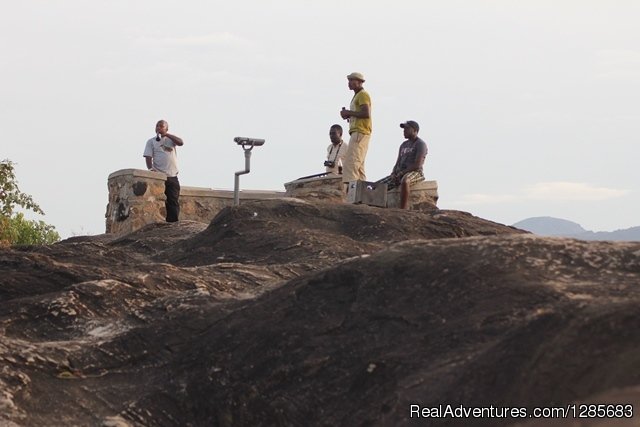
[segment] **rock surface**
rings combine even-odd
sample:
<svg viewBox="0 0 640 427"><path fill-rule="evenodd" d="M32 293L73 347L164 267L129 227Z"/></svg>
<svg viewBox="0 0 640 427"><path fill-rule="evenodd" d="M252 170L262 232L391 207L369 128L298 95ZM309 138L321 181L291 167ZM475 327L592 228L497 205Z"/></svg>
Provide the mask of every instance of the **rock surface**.
<svg viewBox="0 0 640 427"><path fill-rule="evenodd" d="M70 239L52 246L2 249L0 257L0 425L196 426L347 425L477 425L482 426L551 425L524 419L410 419L410 404L431 407L443 405L531 407L567 405L572 402L595 402L592 397L635 404L640 393L640 243L588 242L535 236L461 212L437 210L418 212L281 199L260 201L222 210L209 225L190 221L153 224L120 238L106 235ZM566 420L552 425L625 425L618 420Z"/></svg>
<svg viewBox="0 0 640 427"><path fill-rule="evenodd" d="M342 203L345 198L345 193L344 186L341 175L330 174L322 177L302 178L284 184L286 191L286 196L309 200L313 200L332 201L336 203Z"/></svg>

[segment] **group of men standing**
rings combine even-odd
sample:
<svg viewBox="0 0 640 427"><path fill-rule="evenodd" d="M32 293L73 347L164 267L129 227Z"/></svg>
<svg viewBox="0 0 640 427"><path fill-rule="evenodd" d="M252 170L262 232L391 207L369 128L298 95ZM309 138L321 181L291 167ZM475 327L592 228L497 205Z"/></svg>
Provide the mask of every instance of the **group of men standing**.
<svg viewBox="0 0 640 427"><path fill-rule="evenodd" d="M327 172L342 174L342 182L346 183L359 180L366 181L365 160L372 131L371 113L372 109L371 96L362 88L365 80L361 73L355 72L347 76L349 89L354 91L354 95L351 101L349 109L343 107L339 115L349 122L349 140L348 144L342 141L342 127L336 124L331 126L330 131L331 144L327 150L327 160L325 164ZM418 137L419 127L417 122L411 120L400 124L406 140L401 144L396 162L390 175L376 182L387 184L388 190L401 187L401 208L408 208L409 195L411 186L424 180L423 166L427 151L426 143Z"/></svg>
<svg viewBox="0 0 640 427"><path fill-rule="evenodd" d="M372 109L371 97L363 87L365 79L361 73L355 72L347 76L349 89L355 92L348 110L344 106L340 112L340 116L349 123L349 143L344 143L342 139L342 127L337 124L331 126L329 135L331 142L327 150L326 172L342 174L342 182L346 183L359 180L366 181L365 160L372 131L371 113ZM177 162L176 147L185 144L181 138L168 133L169 127L165 120L159 120L156 125L156 136L147 141L143 155L149 170L164 173L167 177L165 182L166 210L166 222L178 221L180 209L179 199L180 191ZM427 147L423 140L418 137L419 125L414 121L407 121L399 125L404 129L405 141L401 144L396 162L390 175L376 182L387 184L389 190L401 186L401 207L405 210L408 206L410 186L425 179L422 170L427 151Z"/></svg>

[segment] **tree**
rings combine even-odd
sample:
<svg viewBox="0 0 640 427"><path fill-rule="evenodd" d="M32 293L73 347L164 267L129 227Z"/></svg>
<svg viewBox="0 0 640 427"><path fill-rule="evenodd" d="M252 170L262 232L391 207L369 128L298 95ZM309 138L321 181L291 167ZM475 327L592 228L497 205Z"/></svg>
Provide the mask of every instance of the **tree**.
<svg viewBox="0 0 640 427"><path fill-rule="evenodd" d="M19 245L38 244L51 244L61 239L53 226L41 221L27 220L22 213L14 213L15 208L20 207L44 215L43 211L31 196L20 191L15 175L13 162L7 159L0 162L0 244L15 244Z"/></svg>

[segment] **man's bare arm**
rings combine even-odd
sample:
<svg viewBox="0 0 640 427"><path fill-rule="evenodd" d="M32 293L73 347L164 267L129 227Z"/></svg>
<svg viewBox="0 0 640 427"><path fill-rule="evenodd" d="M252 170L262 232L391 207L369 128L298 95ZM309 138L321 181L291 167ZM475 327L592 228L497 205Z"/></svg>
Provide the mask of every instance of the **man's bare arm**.
<svg viewBox="0 0 640 427"><path fill-rule="evenodd" d="M411 171L418 170L422 168L426 157L427 156L423 155L417 158L413 165L412 165L407 169L405 173Z"/></svg>
<svg viewBox="0 0 640 427"><path fill-rule="evenodd" d="M172 140L173 143L179 146L185 145L182 139L174 135L167 133L164 136Z"/></svg>
<svg viewBox="0 0 640 427"><path fill-rule="evenodd" d="M348 110L342 110L341 113L342 118L346 119L347 118L352 117L365 119L370 117L370 106L367 104L363 104L358 111Z"/></svg>
<svg viewBox="0 0 640 427"><path fill-rule="evenodd" d="M359 110L355 112L353 112L352 116L358 118L366 119L370 117L370 107L368 104L364 104L362 105L361 105Z"/></svg>
<svg viewBox="0 0 640 427"><path fill-rule="evenodd" d="M392 170L391 176L395 177L396 176L401 173L400 168L400 160L401 154L400 152L401 148L399 148L398 153L397 159L395 164Z"/></svg>
<svg viewBox="0 0 640 427"><path fill-rule="evenodd" d="M144 156L145 158L147 169L151 170L153 166L152 163L152 158L148 156Z"/></svg>

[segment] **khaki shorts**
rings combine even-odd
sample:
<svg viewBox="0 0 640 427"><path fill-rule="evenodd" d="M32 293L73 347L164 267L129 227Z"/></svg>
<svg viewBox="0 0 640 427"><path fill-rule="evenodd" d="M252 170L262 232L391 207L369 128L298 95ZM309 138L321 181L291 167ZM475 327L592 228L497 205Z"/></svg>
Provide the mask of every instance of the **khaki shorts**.
<svg viewBox="0 0 640 427"><path fill-rule="evenodd" d="M414 171L408 172L398 181L394 181L390 176L385 177L375 183L381 183L387 184L387 190L391 190L399 186L400 186L401 182L408 182L410 186L414 185L425 180L422 170L418 170Z"/></svg>
<svg viewBox="0 0 640 427"><path fill-rule="evenodd" d="M360 134L362 133L354 132L350 135L349 145L344 159L343 160L343 169L342 182L349 182L359 180L366 181L365 166L364 165L370 139L370 135Z"/></svg>

